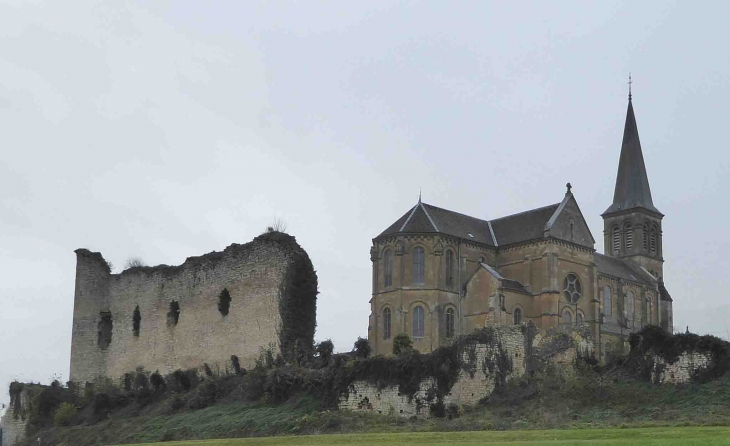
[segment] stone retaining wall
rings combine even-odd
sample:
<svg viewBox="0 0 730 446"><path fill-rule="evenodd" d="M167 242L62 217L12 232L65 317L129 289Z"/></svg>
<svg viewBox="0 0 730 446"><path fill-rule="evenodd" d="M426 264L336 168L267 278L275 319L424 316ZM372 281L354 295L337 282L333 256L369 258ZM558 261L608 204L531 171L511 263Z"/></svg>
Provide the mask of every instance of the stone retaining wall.
<svg viewBox="0 0 730 446"><path fill-rule="evenodd" d="M492 393L502 378L506 381L523 376L537 361L550 362L567 371L574 369L576 357L580 354L590 354L593 350L592 342L588 334L575 332L570 334L552 333L546 336L538 335L533 337L534 326L493 326L495 336L490 344L483 343L466 346L461 354L463 364L471 364L475 367L462 368L455 383L443 399L443 403L446 407L450 406L473 405ZM366 381L357 381L352 385L349 394L341 396L339 407L343 409L384 414L392 414L408 417L413 416L426 417L430 416L430 405L436 384L434 380L429 378L422 381L420 388L412 398L399 393L398 386L379 387Z"/></svg>
<svg viewBox="0 0 730 446"><path fill-rule="evenodd" d="M685 352L673 363L667 363L663 358L653 355L654 364L652 376L652 381L656 383L665 383L678 384L690 382L696 373L708 368L711 362L711 357L709 353Z"/></svg>

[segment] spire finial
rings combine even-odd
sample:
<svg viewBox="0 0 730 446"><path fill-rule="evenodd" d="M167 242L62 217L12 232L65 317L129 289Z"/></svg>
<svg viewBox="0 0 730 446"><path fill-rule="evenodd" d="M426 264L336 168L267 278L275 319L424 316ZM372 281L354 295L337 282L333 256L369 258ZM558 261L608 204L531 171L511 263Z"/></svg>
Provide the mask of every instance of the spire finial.
<svg viewBox="0 0 730 446"><path fill-rule="evenodd" d="M418 202L421 203L421 187L419 187L419 197Z"/></svg>
<svg viewBox="0 0 730 446"><path fill-rule="evenodd" d="M629 73L629 79L628 83L629 87L629 94L628 96L630 102L632 99L632 91L631 87L633 82L632 81L631 73Z"/></svg>
<svg viewBox="0 0 730 446"><path fill-rule="evenodd" d="M566 195L571 193L572 186L571 183L568 182L566 185L567 191L566 190Z"/></svg>

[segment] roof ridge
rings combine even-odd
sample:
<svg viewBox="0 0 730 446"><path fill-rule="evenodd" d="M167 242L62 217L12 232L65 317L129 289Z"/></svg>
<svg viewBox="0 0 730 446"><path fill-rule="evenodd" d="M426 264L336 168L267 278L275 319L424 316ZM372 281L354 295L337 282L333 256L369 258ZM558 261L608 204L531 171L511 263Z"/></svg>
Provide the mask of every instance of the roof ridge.
<svg viewBox="0 0 730 446"><path fill-rule="evenodd" d="M436 232L440 232L437 226L434 221L431 217L426 208L424 207L422 202L420 200L419 203L420 206L423 210L427 217L429 221L436 231Z"/></svg>
<svg viewBox="0 0 730 446"><path fill-rule="evenodd" d="M505 219L508 218L517 216L531 212L535 212L537 211L544 210L553 206L558 206L561 204L559 203L556 203L552 204L528 210L505 216L490 220L488 221L492 222Z"/></svg>
<svg viewBox="0 0 730 446"><path fill-rule="evenodd" d="M406 220L401 227L399 231L399 232L403 232L403 231L408 223L411 219L415 213L416 209L418 208L418 204L412 208L412 209L410 214Z"/></svg>
<svg viewBox="0 0 730 446"><path fill-rule="evenodd" d="M492 225L491 221L487 221L488 227L495 247L499 247Z"/></svg>
<svg viewBox="0 0 730 446"><path fill-rule="evenodd" d="M482 219L466 214L455 211L449 209L443 208L433 205L426 203L421 203L422 205L431 207L432 208L448 212L476 220L487 223L490 220L486 220Z"/></svg>

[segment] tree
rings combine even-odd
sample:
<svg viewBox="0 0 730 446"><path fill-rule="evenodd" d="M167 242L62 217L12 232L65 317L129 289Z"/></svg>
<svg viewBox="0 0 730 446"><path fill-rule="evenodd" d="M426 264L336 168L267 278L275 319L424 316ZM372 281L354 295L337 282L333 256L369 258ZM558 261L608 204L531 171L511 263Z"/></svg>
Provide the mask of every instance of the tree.
<svg viewBox="0 0 730 446"><path fill-rule="evenodd" d="M402 354L407 353L413 350L412 341L408 335L404 333L398 333L393 340L393 354L397 356Z"/></svg>
<svg viewBox="0 0 730 446"><path fill-rule="evenodd" d="M370 355L372 350L369 342L366 338L359 337L358 338L354 345L354 350L356 357L361 358L368 358Z"/></svg>

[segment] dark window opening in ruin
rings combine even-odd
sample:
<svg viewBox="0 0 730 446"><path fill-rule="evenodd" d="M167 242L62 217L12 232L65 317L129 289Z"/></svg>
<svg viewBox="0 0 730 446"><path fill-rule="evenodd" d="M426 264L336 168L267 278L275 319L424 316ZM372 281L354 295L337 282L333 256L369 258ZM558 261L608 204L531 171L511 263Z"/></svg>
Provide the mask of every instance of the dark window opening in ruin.
<svg viewBox="0 0 730 446"><path fill-rule="evenodd" d="M141 315L140 311L139 306L136 306L133 313L133 335L138 338L140 331L141 319Z"/></svg>
<svg viewBox="0 0 730 446"><path fill-rule="evenodd" d="M229 291L225 287L219 295L218 309L222 316L226 317L229 313L230 308L231 298Z"/></svg>
<svg viewBox="0 0 730 446"><path fill-rule="evenodd" d="M180 310L180 306L178 302L173 300L170 304L170 309L167 315L167 322L168 326L175 326L179 323Z"/></svg>
<svg viewBox="0 0 730 446"><path fill-rule="evenodd" d="M112 331L113 325L111 312L101 312L100 315L101 319L98 325L98 346L102 349L107 349L111 343L112 337Z"/></svg>

